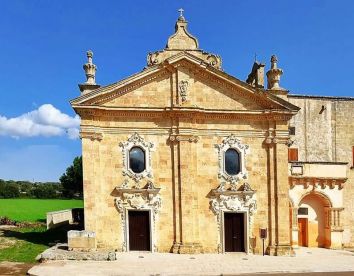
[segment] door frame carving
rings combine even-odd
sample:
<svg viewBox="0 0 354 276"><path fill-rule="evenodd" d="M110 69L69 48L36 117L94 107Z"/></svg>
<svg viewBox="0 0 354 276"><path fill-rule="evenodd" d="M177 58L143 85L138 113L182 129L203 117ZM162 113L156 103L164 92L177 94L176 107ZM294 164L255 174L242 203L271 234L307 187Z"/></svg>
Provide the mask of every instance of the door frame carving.
<svg viewBox="0 0 354 276"><path fill-rule="evenodd" d="M253 223L254 215L257 209L256 191L244 187L243 191L236 191L220 189L214 189L211 191L212 197L210 203L210 207L213 212L216 216L217 228L219 233L218 236L218 245L217 247L218 253L225 253L224 234L224 212L244 213L244 227L246 227L244 232L245 242L245 253L250 254L250 245L251 231L253 227ZM246 184L245 187L247 187L250 185Z"/></svg>
<svg viewBox="0 0 354 276"><path fill-rule="evenodd" d="M115 190L118 193L115 199L115 205L121 217L122 245L122 252L129 252L129 231L128 212L129 210L144 211L149 211L150 231L150 252L158 252L157 243L157 239L156 224L159 218L159 214L161 206L161 197L159 193L160 189L155 187L152 182L148 183L147 187L143 189L127 188L126 182L119 187L116 187Z"/></svg>

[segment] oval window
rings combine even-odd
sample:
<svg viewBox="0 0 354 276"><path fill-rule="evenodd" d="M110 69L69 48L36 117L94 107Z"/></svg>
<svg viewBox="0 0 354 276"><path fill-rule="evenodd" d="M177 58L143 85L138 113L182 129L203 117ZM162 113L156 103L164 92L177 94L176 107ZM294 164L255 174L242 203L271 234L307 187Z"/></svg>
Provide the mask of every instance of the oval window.
<svg viewBox="0 0 354 276"><path fill-rule="evenodd" d="M225 169L226 173L230 175L235 175L239 173L240 171L240 155L238 151L234 149L228 149L225 153L225 161L224 159Z"/></svg>
<svg viewBox="0 0 354 276"><path fill-rule="evenodd" d="M145 169L145 151L139 147L134 147L130 149L129 154L129 168L135 173L140 173L144 171Z"/></svg>

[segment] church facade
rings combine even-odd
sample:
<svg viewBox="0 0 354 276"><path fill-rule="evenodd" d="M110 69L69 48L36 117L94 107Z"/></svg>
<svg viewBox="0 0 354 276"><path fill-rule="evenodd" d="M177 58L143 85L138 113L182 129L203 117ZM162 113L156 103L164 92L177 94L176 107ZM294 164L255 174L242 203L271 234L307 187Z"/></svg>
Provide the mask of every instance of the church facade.
<svg viewBox="0 0 354 276"><path fill-rule="evenodd" d="M188 32L186 19L181 14L175 25L175 33L169 38L165 49L148 54L144 70L121 81L102 87L95 82L96 67L92 60L92 52L88 52L88 62L84 65L87 81L80 85L81 95L70 103L80 116L83 162L85 229L80 237L69 237L69 246L73 249L110 249L120 251L142 251L184 253L232 252L261 253L264 237L267 253L273 255L291 255L295 246L312 246L338 248L354 246L353 187L352 148L354 144L353 99L345 99L291 95L279 85L282 72L277 65L277 58L272 56L270 69L267 73L267 88L265 88L264 65L255 61L246 82L224 73L220 56L200 50L197 39Z"/></svg>

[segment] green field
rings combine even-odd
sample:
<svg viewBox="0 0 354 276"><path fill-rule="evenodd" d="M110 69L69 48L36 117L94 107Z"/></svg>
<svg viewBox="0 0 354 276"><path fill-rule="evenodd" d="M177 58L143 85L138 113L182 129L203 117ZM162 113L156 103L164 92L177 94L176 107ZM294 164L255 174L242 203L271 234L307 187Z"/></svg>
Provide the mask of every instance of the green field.
<svg viewBox="0 0 354 276"><path fill-rule="evenodd" d="M61 210L80 207L83 207L83 200L72 200L50 199L0 199L0 217L4 216L8 217L13 220L20 221L27 221L31 222L40 221L44 221L46 218L46 213L48 212Z"/></svg>
<svg viewBox="0 0 354 276"><path fill-rule="evenodd" d="M13 220L20 221L35 222L34 226L16 227L14 228L0 229L0 261L11 261L31 263L35 261L35 257L44 250L48 248L51 243L66 242L66 231L69 229L63 228L58 228L50 230L46 230L45 221L47 212L67 209L79 207L83 207L83 200L37 199L0 199L0 217L5 216Z"/></svg>

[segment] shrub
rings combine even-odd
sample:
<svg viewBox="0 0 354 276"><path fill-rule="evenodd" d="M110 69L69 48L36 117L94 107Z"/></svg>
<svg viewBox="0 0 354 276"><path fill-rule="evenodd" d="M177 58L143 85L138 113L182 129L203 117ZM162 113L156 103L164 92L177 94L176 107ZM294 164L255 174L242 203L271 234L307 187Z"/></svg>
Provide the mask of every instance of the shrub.
<svg viewBox="0 0 354 276"><path fill-rule="evenodd" d="M16 221L14 221L9 218L5 216L6 217L0 217L0 225L16 225Z"/></svg>

